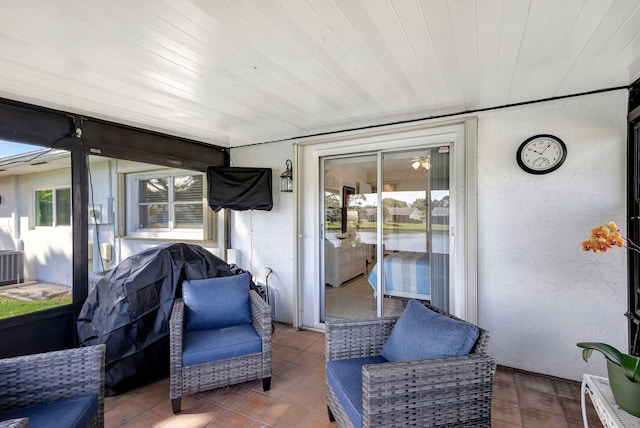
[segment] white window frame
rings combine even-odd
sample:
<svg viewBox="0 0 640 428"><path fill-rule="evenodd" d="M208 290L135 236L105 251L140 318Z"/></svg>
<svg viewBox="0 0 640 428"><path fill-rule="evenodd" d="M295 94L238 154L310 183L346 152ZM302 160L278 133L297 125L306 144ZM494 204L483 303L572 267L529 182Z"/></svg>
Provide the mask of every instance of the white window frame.
<svg viewBox="0 0 640 428"><path fill-rule="evenodd" d="M125 200L126 210L126 236L135 238L180 240L199 241L206 241L211 239L212 235L210 231L213 218L207 204L207 189L206 174L195 171L174 169L159 170L127 173L125 178L126 184ZM203 212L203 223L202 228L188 229L190 228L173 228L173 211L172 206L179 203L169 201L169 228L139 228L139 182L145 180L156 178L176 177L186 175L201 175L203 179L202 208ZM170 198L172 193L170 189Z"/></svg>
<svg viewBox="0 0 640 428"><path fill-rule="evenodd" d="M70 196L71 196L71 186L59 186L55 187L46 187L34 189L32 197L33 209L33 228L70 228L73 223L73 211L71 208L71 197L69 206L70 214L70 220L69 224L60 225L58 224L57 201L56 193L60 190L69 190ZM37 218L38 212L37 192L47 191L49 190L53 191L52 206L52 225L37 225L38 220Z"/></svg>

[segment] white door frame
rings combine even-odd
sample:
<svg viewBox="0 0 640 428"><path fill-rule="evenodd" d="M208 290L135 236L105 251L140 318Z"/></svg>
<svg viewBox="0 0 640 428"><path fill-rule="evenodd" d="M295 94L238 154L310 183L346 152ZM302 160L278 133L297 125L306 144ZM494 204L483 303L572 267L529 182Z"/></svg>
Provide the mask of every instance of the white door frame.
<svg viewBox="0 0 640 428"><path fill-rule="evenodd" d="M352 154L382 150L418 147L441 141L453 142L454 171L450 174L452 192L455 192L455 227L451 232L451 253L450 262L454 266L452 283L462 283L463 287L454 287L457 291L450 312L473 323L477 323L477 117L469 117L445 122L422 121L410 124L393 125L371 129L345 132L316 137L309 137L295 142L294 166L296 187L294 241L294 258L297 262L294 267L294 306L293 323L296 328L302 327L324 329L324 324L320 322L320 306L319 285L321 276L319 242L322 235L319 204L321 199L319 193L321 176L320 157L343 154Z"/></svg>

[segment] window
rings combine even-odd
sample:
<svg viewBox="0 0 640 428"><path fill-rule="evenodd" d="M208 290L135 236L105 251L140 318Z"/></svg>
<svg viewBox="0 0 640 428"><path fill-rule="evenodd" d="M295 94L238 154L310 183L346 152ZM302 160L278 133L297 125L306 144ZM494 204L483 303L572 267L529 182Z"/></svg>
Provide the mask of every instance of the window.
<svg viewBox="0 0 640 428"><path fill-rule="evenodd" d="M53 189L39 190L35 191L35 226L71 226L71 195L70 188L63 188L61 189Z"/></svg>
<svg viewBox="0 0 640 428"><path fill-rule="evenodd" d="M132 206L129 210L128 235L133 236L162 238L205 239L211 239L205 232L209 227L209 210L206 204L205 184L205 175L201 173L195 173L191 171L167 170L168 171L142 174L131 174L127 177L131 196L130 201Z"/></svg>
<svg viewBox="0 0 640 428"><path fill-rule="evenodd" d="M71 220L71 157L69 151L46 149L3 140L0 144L0 158L5 164L0 172L0 188L4 189L2 193L2 210L0 214L0 222L8 226L7 231L0 236L0 286L10 292L0 296L0 320L9 319L28 314L30 321L37 317L39 312L60 307L70 306L60 311L70 311L74 293L71 273L73 269L73 230ZM31 165L34 159L41 161L39 165ZM33 166L25 169L25 164ZM34 293L34 287L40 291Z"/></svg>

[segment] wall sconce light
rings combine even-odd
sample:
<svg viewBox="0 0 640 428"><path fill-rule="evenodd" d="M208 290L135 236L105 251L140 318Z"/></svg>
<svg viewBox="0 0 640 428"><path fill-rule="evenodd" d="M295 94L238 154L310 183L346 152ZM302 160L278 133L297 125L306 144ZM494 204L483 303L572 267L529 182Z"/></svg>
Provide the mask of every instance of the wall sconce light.
<svg viewBox="0 0 640 428"><path fill-rule="evenodd" d="M286 165L286 169L280 176L280 188L281 192L292 192L293 188L293 184L292 165L291 161L287 158Z"/></svg>

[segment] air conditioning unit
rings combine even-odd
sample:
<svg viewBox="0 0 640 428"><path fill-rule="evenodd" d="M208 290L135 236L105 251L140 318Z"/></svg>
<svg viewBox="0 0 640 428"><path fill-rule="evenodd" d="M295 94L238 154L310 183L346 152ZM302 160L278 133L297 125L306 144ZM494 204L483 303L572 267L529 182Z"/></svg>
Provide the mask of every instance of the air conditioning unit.
<svg viewBox="0 0 640 428"><path fill-rule="evenodd" d="M0 251L0 285L24 283L24 253L20 251L3 250L5 251Z"/></svg>

